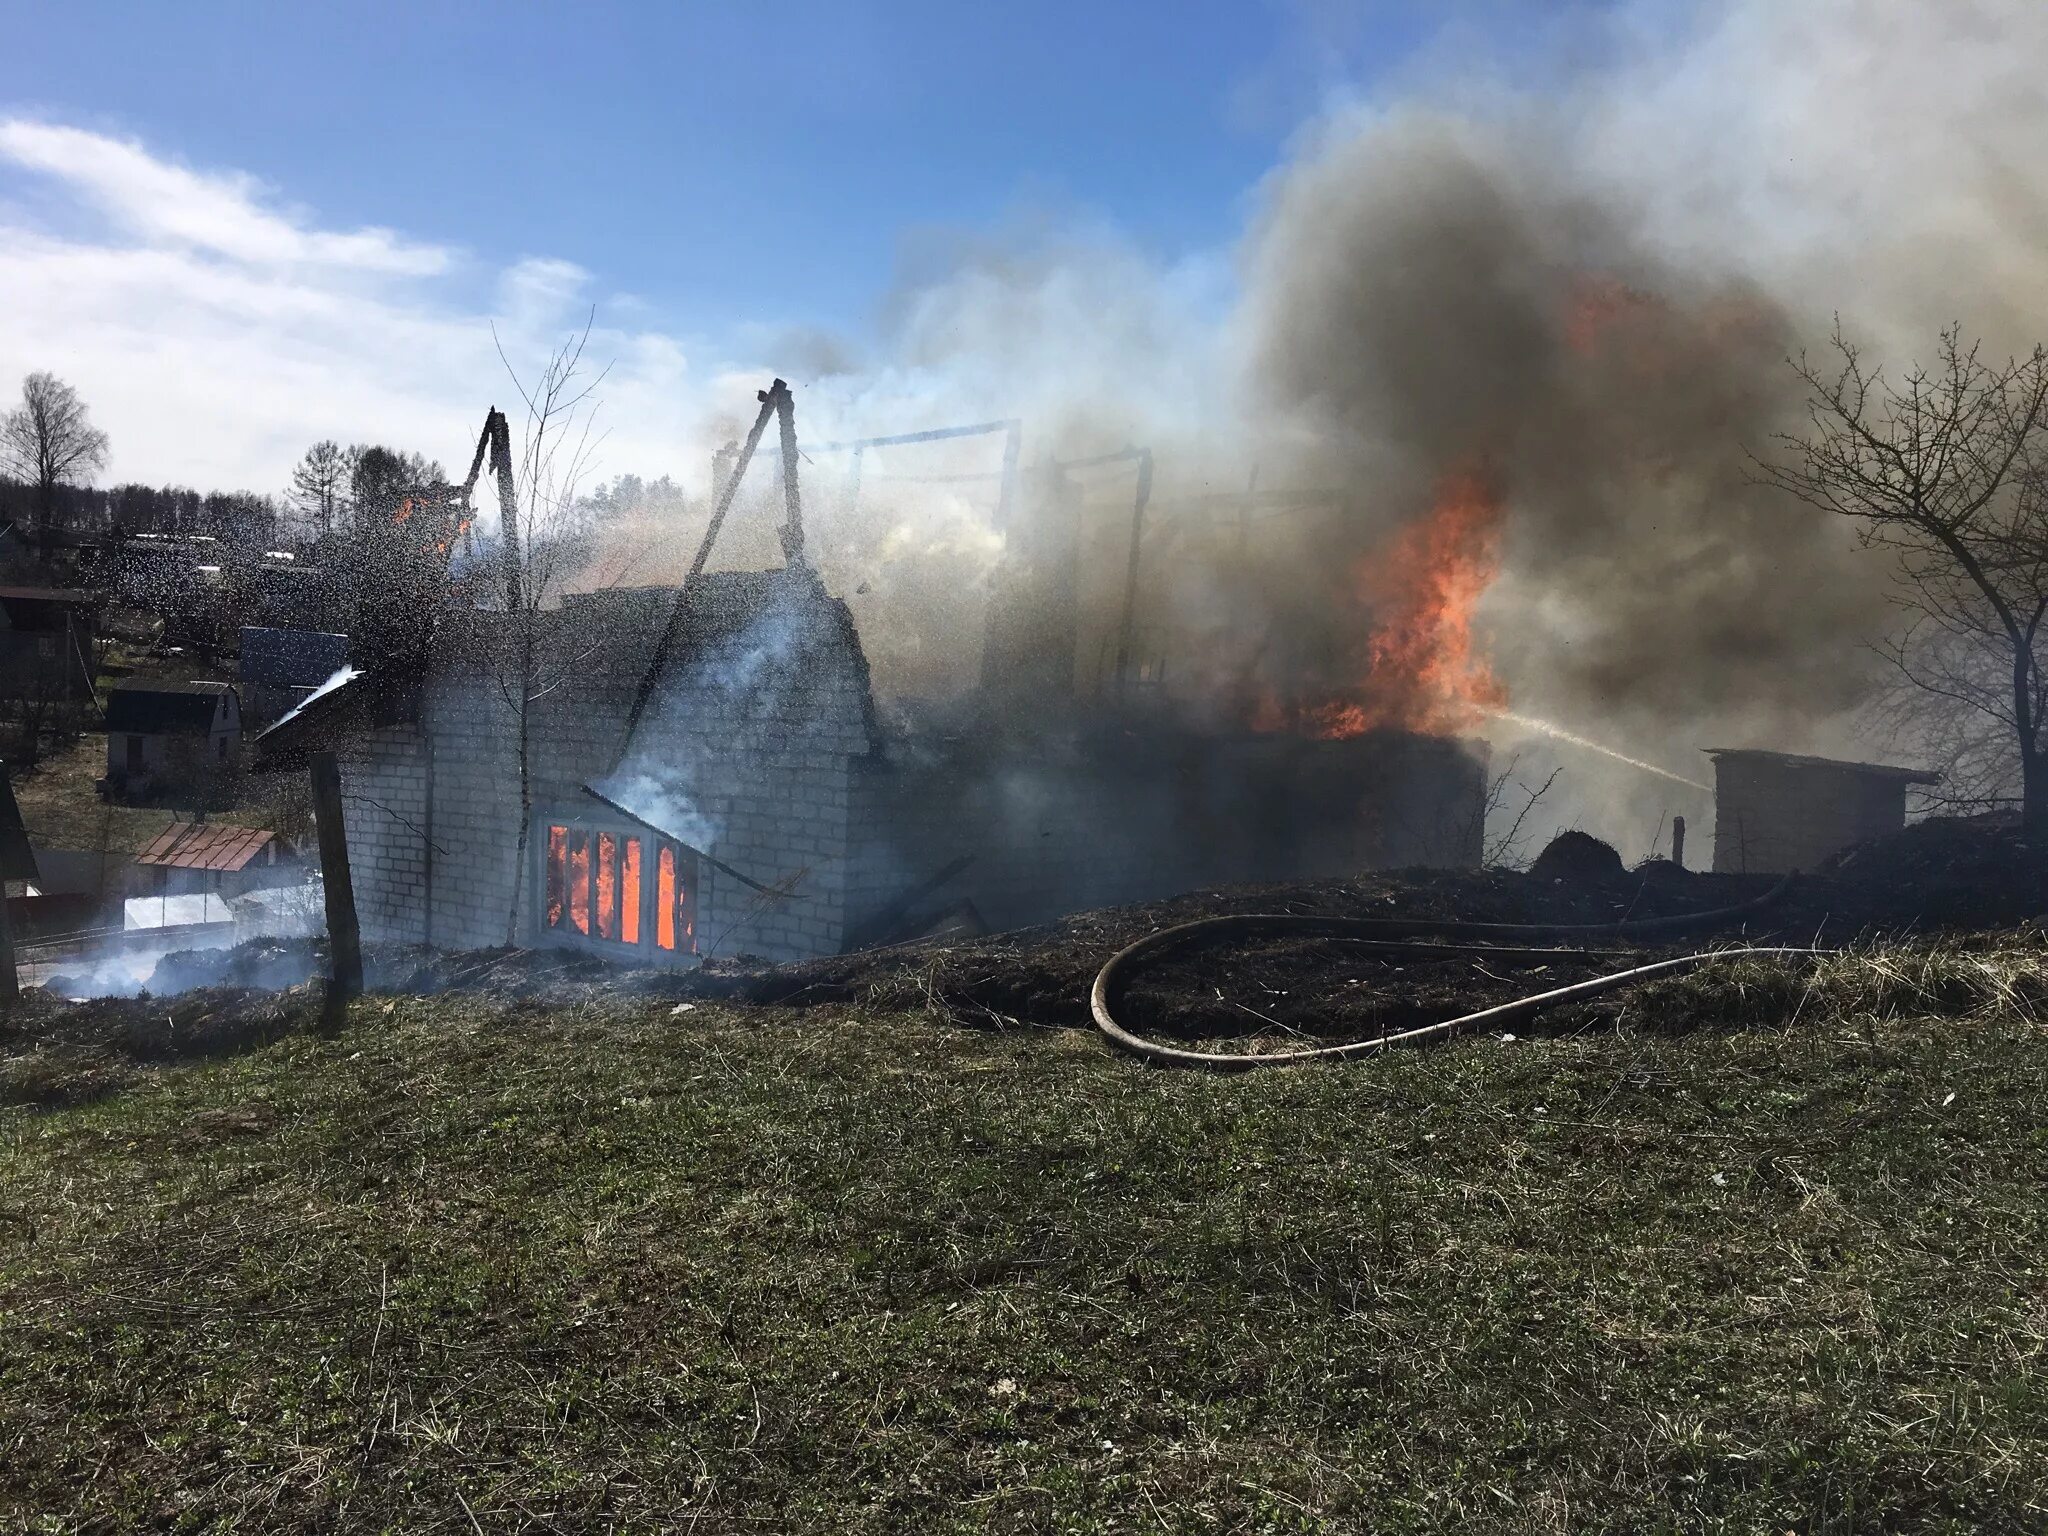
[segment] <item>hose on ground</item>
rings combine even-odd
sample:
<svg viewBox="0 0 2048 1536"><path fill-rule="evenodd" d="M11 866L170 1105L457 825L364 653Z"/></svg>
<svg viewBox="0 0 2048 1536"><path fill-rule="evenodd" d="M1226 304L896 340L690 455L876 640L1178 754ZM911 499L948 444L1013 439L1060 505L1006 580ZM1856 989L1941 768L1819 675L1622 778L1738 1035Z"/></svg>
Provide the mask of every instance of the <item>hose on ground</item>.
<svg viewBox="0 0 2048 1536"><path fill-rule="evenodd" d="M1790 887L1795 876L1787 875L1757 899L1718 909L1664 918L1604 924L1517 924L1425 919L1364 918L1295 914L1238 914L1197 920L1157 931L1116 952L1099 970L1091 990L1091 1009L1097 1027L1113 1046L1156 1063L1230 1071L1355 1058L1396 1046L1443 1038L1474 1027L1508 1022L1556 1005L1623 988L1657 976L1679 974L1720 960L1755 957L1812 957L1829 952L1815 948L1745 946L1698 952L1643 964L1426 1025L1358 1041L1278 1051L1228 1052L1197 1050L1146 1039L1125 1027L1115 1016L1114 1004L1137 963L1172 949L1209 945L1228 939L1274 935L1326 937L1378 950L1438 954L1481 953L1527 957L1584 958L1588 950L1509 948L1492 942L1458 943L1459 938L1490 940L1584 938L1628 939L1659 936L1714 926L1772 906ZM1431 935L1440 942L1418 942Z"/></svg>

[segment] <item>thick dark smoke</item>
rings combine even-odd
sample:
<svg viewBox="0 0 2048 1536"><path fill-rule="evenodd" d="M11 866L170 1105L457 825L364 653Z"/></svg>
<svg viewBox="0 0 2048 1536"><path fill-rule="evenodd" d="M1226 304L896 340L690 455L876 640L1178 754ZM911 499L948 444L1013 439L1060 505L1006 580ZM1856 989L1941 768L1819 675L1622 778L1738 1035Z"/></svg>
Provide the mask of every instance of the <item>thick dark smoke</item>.
<svg viewBox="0 0 2048 1536"><path fill-rule="evenodd" d="M1930 351L1940 326L1958 320L2000 357L2040 340L2048 182L2031 150L2048 118L2034 70L2048 54L2048 9L2014 1L1820 0L1795 6L1754 1L1698 8L1672 33L1670 10L1621 12L1610 64L1537 95L1477 91L1485 59L1402 102L1337 114L1275 182L1245 251L1246 385L1292 478L1340 490L1352 510L1299 549L1273 616L1289 630L1356 621L1341 596L1346 574L1424 507L1445 472L1483 465L1505 495L1501 573L1482 609L1482 628L1515 708L1698 777L1697 746L1727 744L1893 757L1916 744L1870 739L1863 710L1889 680L1868 647L1893 621L1882 559L1854 548L1853 530L1755 485L1751 459L1803 418L1787 355L1824 347L1834 317L1898 369ZM1706 798L1494 722L1484 735L1567 771L1548 813L1591 822L1639 852L1668 814L1702 815Z"/></svg>
<svg viewBox="0 0 2048 1536"><path fill-rule="evenodd" d="M1229 285L1215 261L1166 270L1102 237L975 253L895 299L892 363L819 377L799 398L810 441L1014 416L1026 421L1025 464L1145 443L1159 463L1140 623L1171 635L1168 681L1228 721L1244 676L1339 670L1357 650L1359 572L1425 509L1445 476L1480 472L1504 497L1499 572L1479 611L1479 635L1514 709L1696 779L1703 745L1894 757L1908 747L1861 733L1862 710L1884 679L1869 646L1891 622L1883 563L1854 547L1853 530L1756 486L1751 459L1802 418L1787 356L1823 347L1834 316L1896 369L1930 350L1940 326L1956 320L2000 356L2039 340L2048 275L2048 174L2041 171L2048 8L2026 0L1730 0L1722 5L1621 7L1608 14L1597 64L1517 90L1502 62L1472 52L1371 101L1333 110L1264 188ZM987 585L1005 549L990 484L955 478L995 467L991 442L870 457L857 510L828 460L805 465L820 564L860 618L883 690L923 694L973 684ZM1539 779L1553 761L1567 770L1539 828L1580 819L1639 854L1671 813L1705 831L1707 796L1498 720L1473 727ZM1114 615L1130 481L1107 472L1080 490L1085 650ZM751 415L752 371L710 410L702 455Z"/></svg>
<svg viewBox="0 0 2048 1536"><path fill-rule="evenodd" d="M1392 526L1421 513L1444 475L1482 465L1504 496L1503 573L1485 609L1501 677L1515 701L1638 732L1657 723L1705 716L1833 713L1855 702L1866 679L1854 647L1883 618L1879 590L1842 529L1750 483L1746 450L1765 450L1799 406L1783 361L1801 327L1771 295L1739 276L1662 259L1635 237L1628 210L1589 199L1549 144L1415 110L1324 149L1288 173L1252 243L1249 269L1255 376L1269 407L1305 425L1287 469L1305 483L1338 488L1354 510L1315 550L1297 585L1316 594L1293 618L1313 624L1351 616L1326 585L1373 555Z"/></svg>

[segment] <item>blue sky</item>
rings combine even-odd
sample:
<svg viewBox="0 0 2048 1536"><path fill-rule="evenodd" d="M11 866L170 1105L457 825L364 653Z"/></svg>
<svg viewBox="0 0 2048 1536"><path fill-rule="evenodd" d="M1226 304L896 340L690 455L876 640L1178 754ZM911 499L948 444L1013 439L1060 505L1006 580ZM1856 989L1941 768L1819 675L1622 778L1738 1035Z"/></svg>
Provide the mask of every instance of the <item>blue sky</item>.
<svg viewBox="0 0 2048 1536"><path fill-rule="evenodd" d="M696 474L700 442L748 404L763 369L865 381L813 396L812 424L845 434L1030 410L1028 376L1112 371L1143 355L1163 389L1214 379L1210 347L1234 304L1234 256L1266 181L1331 104L1396 95L1435 68L1504 58L1530 79L1609 0L1185 0L1172 4L820 3L523 4L0 3L0 384L43 367L75 382L114 441L110 478L270 488L314 437L393 441L448 458L483 406L509 397L499 349L528 377L584 315L597 315L590 356L606 361L604 472Z"/></svg>
<svg viewBox="0 0 2048 1536"><path fill-rule="evenodd" d="M1384 5L1352 14L1256 0L1183 0L1174 4L798 3L764 7L717 4L456 5L94 4L8 6L10 111L130 138L194 167L234 167L335 227L386 226L502 261L539 253L576 263L685 333L717 336L739 316L860 332L872 326L906 252L1031 214L1104 221L1162 260L1228 244L1285 138L1338 77L1362 83L1413 48L1425 25L1412 7Z"/></svg>

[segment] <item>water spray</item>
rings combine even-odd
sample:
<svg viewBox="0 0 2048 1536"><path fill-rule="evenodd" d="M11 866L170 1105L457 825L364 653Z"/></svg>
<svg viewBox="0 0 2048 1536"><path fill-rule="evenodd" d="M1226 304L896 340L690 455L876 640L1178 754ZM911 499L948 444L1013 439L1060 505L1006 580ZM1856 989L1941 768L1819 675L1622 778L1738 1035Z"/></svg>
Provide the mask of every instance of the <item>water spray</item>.
<svg viewBox="0 0 2048 1536"><path fill-rule="evenodd" d="M1642 771L1709 794L1713 793L1711 786L1631 756L1541 719L1502 709L1488 711L1493 718L1532 730L1569 744L1595 752Z"/></svg>

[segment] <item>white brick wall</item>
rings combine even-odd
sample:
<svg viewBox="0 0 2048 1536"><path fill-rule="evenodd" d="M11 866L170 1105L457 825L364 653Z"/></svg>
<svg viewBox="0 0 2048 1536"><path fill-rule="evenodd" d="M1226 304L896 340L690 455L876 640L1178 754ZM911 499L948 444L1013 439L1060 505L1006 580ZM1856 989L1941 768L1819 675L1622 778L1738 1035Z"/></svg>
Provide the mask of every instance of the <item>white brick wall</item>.
<svg viewBox="0 0 2048 1536"><path fill-rule="evenodd" d="M835 951L844 939L850 759L871 749L865 661L830 645L808 653L800 693L764 699L664 689L639 738L659 742L662 769L682 771L697 809L715 830L704 851L767 885L801 874L788 898L770 899L703 862L697 901L699 950L787 959ZM532 852L520 874L517 715L511 663L447 662L425 688L420 726L377 730L345 762L346 811L359 913L367 937L461 948L536 942ZM625 722L650 643L645 632L600 654L544 659L539 674L549 683L531 709L530 798L536 813L604 814L582 788L612 771L624 742Z"/></svg>

